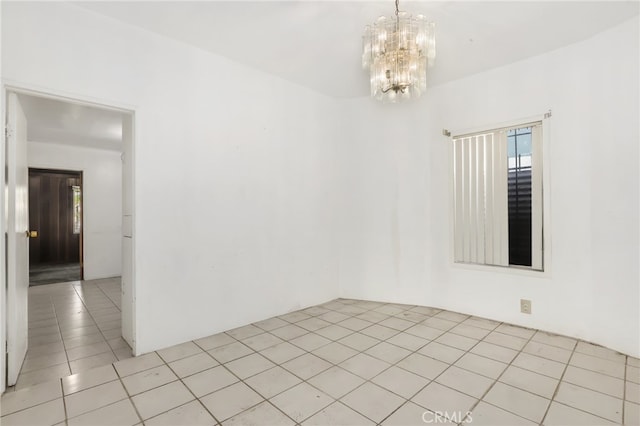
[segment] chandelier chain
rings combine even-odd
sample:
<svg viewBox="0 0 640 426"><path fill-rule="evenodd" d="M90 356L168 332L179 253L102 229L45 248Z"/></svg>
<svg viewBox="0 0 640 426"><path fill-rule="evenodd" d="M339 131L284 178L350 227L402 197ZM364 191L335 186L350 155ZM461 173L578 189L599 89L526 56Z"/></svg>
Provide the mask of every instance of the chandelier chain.
<svg viewBox="0 0 640 426"><path fill-rule="evenodd" d="M399 0L395 0L395 9L396 9L395 11L396 17L399 13Z"/></svg>

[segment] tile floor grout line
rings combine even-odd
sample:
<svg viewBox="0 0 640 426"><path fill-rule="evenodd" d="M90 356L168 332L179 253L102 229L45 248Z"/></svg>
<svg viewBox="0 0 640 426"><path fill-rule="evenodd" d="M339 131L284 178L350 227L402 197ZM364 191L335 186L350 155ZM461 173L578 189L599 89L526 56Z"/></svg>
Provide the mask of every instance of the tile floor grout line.
<svg viewBox="0 0 640 426"><path fill-rule="evenodd" d="M577 347L578 345L578 341L576 341L571 352L571 354L567 360L560 376L558 379L558 382L552 395L551 400L545 411L544 415L542 418L541 423L544 422L549 412L551 405L556 399L559 389L562 383L562 379L563 379L570 364L571 360L576 352Z"/></svg>
<svg viewBox="0 0 640 426"><path fill-rule="evenodd" d="M108 340L104 334L102 329L99 327L97 322L93 316L90 309L85 300L81 297L75 285L73 288L87 310L88 313L102 337L104 341L109 349L110 350L101 353L111 352L115 360L119 360L110 344L109 346ZM105 297L117 308L115 304L104 292L101 288L96 285L96 286ZM80 287L81 285L86 281L80 281ZM121 319L122 313L119 308L120 314ZM69 366L69 367L71 371L71 366ZM119 333L122 334L122 332ZM73 373L73 371L70 372Z"/></svg>

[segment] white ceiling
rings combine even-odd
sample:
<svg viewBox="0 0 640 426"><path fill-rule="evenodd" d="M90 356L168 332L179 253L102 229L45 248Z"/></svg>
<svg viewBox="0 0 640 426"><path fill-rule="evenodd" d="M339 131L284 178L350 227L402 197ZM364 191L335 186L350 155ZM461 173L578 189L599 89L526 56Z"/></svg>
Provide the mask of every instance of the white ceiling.
<svg viewBox="0 0 640 426"><path fill-rule="evenodd" d="M209 1L77 2L81 7L198 47L334 97L355 97L368 95L368 75L360 68L362 27L381 15L391 15L394 10L394 1ZM640 9L638 1L540 1L536 2L514 1L509 2L457 1L438 2L422 1L400 1L400 10L424 14L437 25L437 58L428 78L428 84L432 86L553 50L591 36L637 15Z"/></svg>
<svg viewBox="0 0 640 426"><path fill-rule="evenodd" d="M46 98L20 94L19 99L27 119L27 140L37 142L46 142L100 149L122 151L122 127L123 113L116 111Z"/></svg>

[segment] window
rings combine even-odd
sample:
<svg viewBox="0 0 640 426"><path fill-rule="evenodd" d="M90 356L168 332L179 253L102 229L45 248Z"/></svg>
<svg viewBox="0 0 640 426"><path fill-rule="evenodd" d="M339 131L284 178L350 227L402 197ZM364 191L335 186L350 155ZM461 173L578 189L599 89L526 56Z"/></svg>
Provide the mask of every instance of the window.
<svg viewBox="0 0 640 426"><path fill-rule="evenodd" d="M80 186L76 186L72 186L73 215L73 234L80 234L81 230L81 190Z"/></svg>
<svg viewBox="0 0 640 426"><path fill-rule="evenodd" d="M454 199L454 262L530 268L536 270L543 270L542 219L542 122L540 121L453 137Z"/></svg>

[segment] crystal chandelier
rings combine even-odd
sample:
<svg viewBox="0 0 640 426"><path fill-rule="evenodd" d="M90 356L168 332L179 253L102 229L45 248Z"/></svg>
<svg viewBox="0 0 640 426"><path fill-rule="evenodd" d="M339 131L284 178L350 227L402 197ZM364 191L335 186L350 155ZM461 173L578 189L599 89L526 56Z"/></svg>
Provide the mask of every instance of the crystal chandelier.
<svg viewBox="0 0 640 426"><path fill-rule="evenodd" d="M370 70L371 96L379 100L390 102L396 102L406 99L419 97L426 89L426 69L432 65L435 58L435 39L434 30L435 24L427 21L424 15L412 16L405 12L399 11L399 0L395 0L395 17L388 18L384 16L379 17L373 24L366 26L363 38L363 54L362 58L363 68Z"/></svg>

